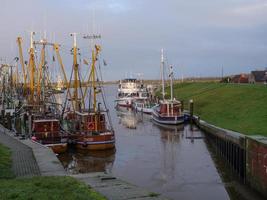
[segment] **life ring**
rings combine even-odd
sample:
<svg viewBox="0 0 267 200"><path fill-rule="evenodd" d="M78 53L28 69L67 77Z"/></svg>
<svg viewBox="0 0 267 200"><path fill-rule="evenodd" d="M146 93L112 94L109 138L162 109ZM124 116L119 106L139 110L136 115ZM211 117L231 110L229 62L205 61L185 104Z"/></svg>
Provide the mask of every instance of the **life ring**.
<svg viewBox="0 0 267 200"><path fill-rule="evenodd" d="M87 129L89 130L93 130L94 128L94 123L93 122L89 122L87 125Z"/></svg>

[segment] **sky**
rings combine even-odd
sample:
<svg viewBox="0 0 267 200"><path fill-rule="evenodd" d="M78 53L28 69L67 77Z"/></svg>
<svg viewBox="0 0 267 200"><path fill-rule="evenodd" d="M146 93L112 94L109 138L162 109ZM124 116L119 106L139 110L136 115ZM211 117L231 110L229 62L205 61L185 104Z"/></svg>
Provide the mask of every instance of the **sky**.
<svg viewBox="0 0 267 200"><path fill-rule="evenodd" d="M139 74L143 79L160 79L160 50L164 49L167 66L173 65L175 78L192 77L222 76L222 68L225 75L241 73L245 73L255 69L264 69L267 65L267 0L158 0L21 0L0 0L0 59L11 63L14 57L18 56L18 48L16 42L18 36L23 37L23 46L25 61L28 57L27 52L29 48L29 31L36 31L35 40L40 40L45 34L48 40L62 45L61 53L65 67L69 73L72 66L72 58L70 52L73 40L69 33L78 32L78 45L81 51L81 57L90 60L90 50L91 42L82 38L83 34L101 34L102 39L94 41L102 46L101 59L105 59L107 66L102 66L102 72L105 80L116 80L130 76L135 77Z"/></svg>

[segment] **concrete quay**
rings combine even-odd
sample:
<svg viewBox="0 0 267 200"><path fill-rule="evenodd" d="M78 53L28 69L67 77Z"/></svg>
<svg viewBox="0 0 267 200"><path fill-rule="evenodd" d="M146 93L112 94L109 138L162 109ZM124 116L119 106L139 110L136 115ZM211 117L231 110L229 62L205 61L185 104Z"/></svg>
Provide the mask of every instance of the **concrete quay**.
<svg viewBox="0 0 267 200"><path fill-rule="evenodd" d="M81 181L82 181L92 188L106 197L107 199L112 200L128 200L132 199L145 200L166 200L168 199L164 197L159 194L147 191L148 190L142 189L125 181L118 179L110 174L106 174L101 172L102 173L92 173L84 174L70 175L73 177Z"/></svg>

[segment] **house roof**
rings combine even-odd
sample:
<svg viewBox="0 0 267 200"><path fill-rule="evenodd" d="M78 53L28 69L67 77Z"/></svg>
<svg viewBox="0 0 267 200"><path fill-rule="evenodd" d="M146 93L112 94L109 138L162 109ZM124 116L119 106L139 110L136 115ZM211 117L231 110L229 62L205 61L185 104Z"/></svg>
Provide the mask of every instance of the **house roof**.
<svg viewBox="0 0 267 200"><path fill-rule="evenodd" d="M231 82L238 83L248 83L248 74L240 74L238 75L234 75L232 78Z"/></svg>
<svg viewBox="0 0 267 200"><path fill-rule="evenodd" d="M256 82L262 82L266 80L267 74L267 70L263 70L265 71L252 71L251 73L254 77Z"/></svg>

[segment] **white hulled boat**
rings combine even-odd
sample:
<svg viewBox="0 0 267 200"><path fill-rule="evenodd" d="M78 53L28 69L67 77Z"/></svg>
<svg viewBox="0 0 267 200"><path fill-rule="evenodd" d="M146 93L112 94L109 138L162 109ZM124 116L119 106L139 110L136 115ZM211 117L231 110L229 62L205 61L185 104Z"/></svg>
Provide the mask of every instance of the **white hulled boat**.
<svg viewBox="0 0 267 200"><path fill-rule="evenodd" d="M162 92L163 98L160 102L158 106L153 107L152 118L153 120L161 124L166 124L175 125L179 124L184 123L184 115L181 108L182 107L181 102L173 98L173 94L172 81L173 77L172 66L171 68L171 72L169 76L170 78L170 82L171 98L169 99L165 99L165 95L164 76L164 61L163 50L161 50L161 62L162 88Z"/></svg>
<svg viewBox="0 0 267 200"><path fill-rule="evenodd" d="M128 107L132 107L133 101L134 103L135 98L139 97L140 94L139 94L141 86L140 81L136 80L138 79L131 78L127 78L127 79L120 80L120 81L118 89L118 93L116 101L118 106Z"/></svg>

